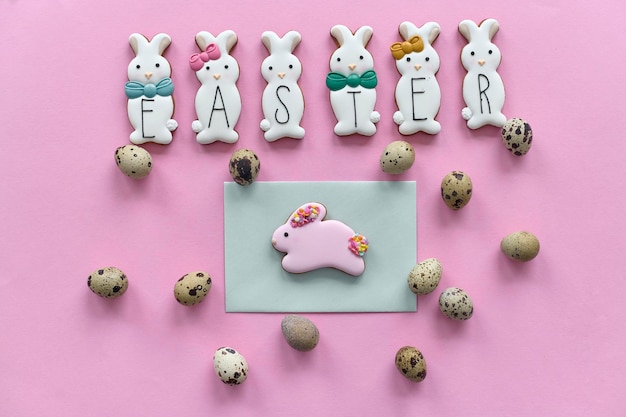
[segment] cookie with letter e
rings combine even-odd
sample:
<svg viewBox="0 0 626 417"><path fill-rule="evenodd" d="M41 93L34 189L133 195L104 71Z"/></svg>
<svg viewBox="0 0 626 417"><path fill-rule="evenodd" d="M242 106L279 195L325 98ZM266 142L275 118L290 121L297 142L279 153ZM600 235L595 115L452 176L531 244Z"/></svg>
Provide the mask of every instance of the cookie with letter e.
<svg viewBox="0 0 626 417"><path fill-rule="evenodd" d="M148 142L154 142L160 144L169 144L172 140L172 133L178 126L176 120L172 119L174 111L174 101L173 97L174 85L171 78L171 68L170 64L163 54L171 42L170 36L164 33L157 34L151 40L140 34L134 33L129 36L129 42L135 54L128 66L128 81L125 85L125 92L128 99L127 109L130 122L134 130L130 135L130 141L134 144L138 145Z"/></svg>

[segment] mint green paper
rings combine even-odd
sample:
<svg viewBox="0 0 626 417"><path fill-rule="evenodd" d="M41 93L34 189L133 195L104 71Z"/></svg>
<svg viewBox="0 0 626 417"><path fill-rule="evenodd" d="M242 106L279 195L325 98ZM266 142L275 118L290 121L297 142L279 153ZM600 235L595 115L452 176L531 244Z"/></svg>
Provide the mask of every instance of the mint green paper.
<svg viewBox="0 0 626 417"><path fill-rule="evenodd" d="M407 287L407 275L416 262L416 182L395 182L258 182L246 187L233 183L224 183L225 271L226 312L386 312L417 311L417 298ZM340 220L369 239L370 247L364 258L366 265L365 273L357 278L331 268L326 268L301 274L288 273L282 269L281 261L284 254L275 250L270 242L273 231L285 222L291 213L302 204L313 201L323 203L327 209L327 219Z"/></svg>

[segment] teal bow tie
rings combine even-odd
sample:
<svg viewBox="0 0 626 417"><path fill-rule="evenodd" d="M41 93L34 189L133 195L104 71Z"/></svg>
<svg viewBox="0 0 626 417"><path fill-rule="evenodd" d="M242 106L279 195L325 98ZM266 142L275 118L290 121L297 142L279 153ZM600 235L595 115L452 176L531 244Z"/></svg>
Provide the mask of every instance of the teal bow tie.
<svg viewBox="0 0 626 417"><path fill-rule="evenodd" d="M169 96L173 93L174 85L171 78L165 78L154 84L150 83L144 84L134 81L130 81L125 84L125 92L128 98L132 99L144 96L151 98L157 95L164 96Z"/></svg>
<svg viewBox="0 0 626 417"><path fill-rule="evenodd" d="M353 87L362 86L369 89L377 87L377 77L375 71L369 70L364 72L361 76L353 73L347 76L335 72L331 72L327 75L326 82L326 86L332 91L340 90L347 86Z"/></svg>

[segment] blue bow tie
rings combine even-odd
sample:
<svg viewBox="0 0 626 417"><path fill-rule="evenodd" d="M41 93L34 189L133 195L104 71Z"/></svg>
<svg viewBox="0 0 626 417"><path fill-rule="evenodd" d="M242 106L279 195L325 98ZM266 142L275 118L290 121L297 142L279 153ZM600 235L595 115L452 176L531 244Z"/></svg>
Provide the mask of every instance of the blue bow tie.
<svg viewBox="0 0 626 417"><path fill-rule="evenodd" d="M165 78L154 84L150 83L144 84L134 81L130 81L125 84L125 92L128 98L132 99L144 96L151 98L157 95L164 96L169 96L173 93L174 85L171 78Z"/></svg>

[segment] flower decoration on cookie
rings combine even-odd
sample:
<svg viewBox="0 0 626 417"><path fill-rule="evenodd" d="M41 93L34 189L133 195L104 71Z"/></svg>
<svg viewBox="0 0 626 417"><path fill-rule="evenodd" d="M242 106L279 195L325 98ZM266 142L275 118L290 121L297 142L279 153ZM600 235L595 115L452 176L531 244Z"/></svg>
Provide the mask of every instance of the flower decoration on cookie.
<svg viewBox="0 0 626 417"><path fill-rule="evenodd" d="M401 77L396 86L395 93L395 98L398 109L393 116L393 120L398 126L400 134L411 135L421 131L430 134L440 133L441 125L435 118L439 111L441 99L441 92L436 76L440 66L440 58L432 45L440 32L440 25L434 22L429 22L420 27L410 22L402 22L399 27L399 33L406 41L393 43L390 49Z"/></svg>
<svg viewBox="0 0 626 417"><path fill-rule="evenodd" d="M173 98L174 86L171 78L171 65L162 55L171 42L170 36L164 33L157 34L150 40L138 33L130 34L129 42L135 54L135 58L130 61L127 71L129 80L125 85L125 93L128 99L127 109L129 120L134 130L130 135L130 141L137 145L149 142L168 144L172 142L172 132L177 128L178 124L172 117L174 112L174 102Z"/></svg>
<svg viewBox="0 0 626 417"><path fill-rule="evenodd" d="M376 100L376 87L378 83L377 76L374 70L374 59L366 47L374 31L370 26L362 26L354 33L347 27L343 25L336 25L330 30L339 47L332 53L330 61L330 71L326 78L326 85L330 92L330 100L333 111L338 122L333 129L336 135L343 136L358 134L370 137L376 133L376 124L380 119L380 114L375 110Z"/></svg>
<svg viewBox="0 0 626 417"><path fill-rule="evenodd" d="M320 206L313 204L300 207L296 212L294 212L291 218L291 226L295 228L296 227L300 227L304 225L312 222L316 220L320 212Z"/></svg>
<svg viewBox="0 0 626 417"><path fill-rule="evenodd" d="M313 202L301 205L289 217L286 223L277 228L272 235L272 244L275 249L286 254L282 259L282 266L285 271L292 273L302 273L324 268L334 268L354 276L362 275L366 267L363 256L369 248L369 242L366 237L358 233L341 221L335 220L324 220L326 215L326 208L320 203Z"/></svg>

